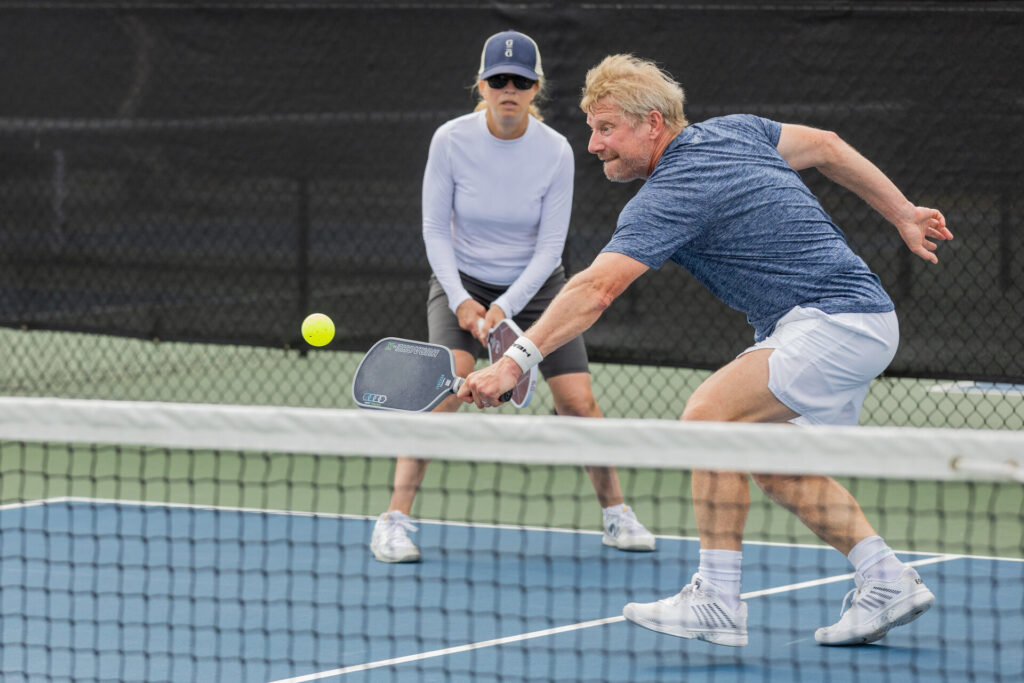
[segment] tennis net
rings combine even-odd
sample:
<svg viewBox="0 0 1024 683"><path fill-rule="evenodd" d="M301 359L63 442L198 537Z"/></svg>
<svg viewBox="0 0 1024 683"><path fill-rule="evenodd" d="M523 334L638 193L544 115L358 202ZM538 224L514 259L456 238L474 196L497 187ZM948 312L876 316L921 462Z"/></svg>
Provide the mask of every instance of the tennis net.
<svg viewBox="0 0 1024 683"><path fill-rule="evenodd" d="M770 425L684 424L668 420L594 420L512 415L423 415L320 409L0 397L0 604L3 610L0 673L4 680L284 681L475 680L901 681L1020 680L1024 672L1020 635L1024 630L1024 435L1018 432L870 427L797 429ZM872 645L840 648L818 646L813 632L838 620L844 596L853 586L851 565L753 486L744 539L742 591L749 608L749 645L736 649L654 633L623 620L626 602L649 602L677 593L697 569L698 553L690 480L693 469L834 475L855 495L872 524L904 561L915 566L937 598L933 609ZM388 508L397 454L433 459L412 510L422 561L411 565L378 563L367 548L377 516ZM583 465L616 465L625 500L658 539L654 553L624 552L602 544L602 513Z"/></svg>

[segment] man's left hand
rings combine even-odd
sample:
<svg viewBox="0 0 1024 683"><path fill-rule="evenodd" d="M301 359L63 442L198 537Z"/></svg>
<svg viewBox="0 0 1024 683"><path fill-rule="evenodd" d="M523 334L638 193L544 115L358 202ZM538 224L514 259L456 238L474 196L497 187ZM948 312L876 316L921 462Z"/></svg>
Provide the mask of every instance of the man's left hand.
<svg viewBox="0 0 1024 683"><path fill-rule="evenodd" d="M946 222L942 213L938 210L922 207L913 207L911 214L905 219L901 220L895 224L904 242L912 252L923 259L932 263L938 263L938 258L933 252L937 249L937 245L929 239L946 240L952 240L953 236L946 226Z"/></svg>

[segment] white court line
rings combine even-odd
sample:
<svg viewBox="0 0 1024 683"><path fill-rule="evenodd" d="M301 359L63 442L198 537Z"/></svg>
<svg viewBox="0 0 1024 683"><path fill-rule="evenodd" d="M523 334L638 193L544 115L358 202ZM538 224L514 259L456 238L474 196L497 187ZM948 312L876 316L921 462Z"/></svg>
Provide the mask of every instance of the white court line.
<svg viewBox="0 0 1024 683"><path fill-rule="evenodd" d="M41 500L27 501L0 505L0 511L14 509L43 506L57 499L43 499Z"/></svg>
<svg viewBox="0 0 1024 683"><path fill-rule="evenodd" d="M617 616L516 635L422 653L357 665L275 681L272 683L300 683L344 675L351 673L395 665L474 650L572 631L624 621L624 617Z"/></svg>
<svg viewBox="0 0 1024 683"><path fill-rule="evenodd" d="M854 579L854 572L844 574L767 589L745 593L739 596L743 599L748 599L819 586ZM904 563L908 566L918 566L934 564L959 559L966 559L964 555L942 555L938 556Z"/></svg>
<svg viewBox="0 0 1024 683"><path fill-rule="evenodd" d="M88 503L148 507L159 507L272 515L372 521L378 519L375 515L298 511L268 508L261 508L121 499L111 499L73 496L61 496L0 506L0 510L64 503ZM595 530L474 522L466 522L428 519L417 519L416 524L518 531L534 531L550 533L593 535L602 535L602 531ZM744 540L744 545L825 550L834 550L830 545ZM993 556L961 555L966 558L1015 562L1024 562L1024 558L1012 558ZM698 542L699 537L658 534L657 538L676 541ZM908 555L942 555L934 551L893 549L894 553Z"/></svg>
<svg viewBox="0 0 1024 683"><path fill-rule="evenodd" d="M148 507L159 507L258 514L370 521L378 519L376 515L296 511L275 509L164 502L65 496L0 505L0 511L25 507L37 507L51 504L68 503L88 503ZM418 519L417 524L425 524L466 528L482 528L517 531L535 531L552 533L598 535L604 532L594 530L470 522ZM901 555L929 555L929 559L905 563L914 566L920 562L933 563L938 558L958 558L1006 562L1024 563L1024 558L963 554L949 555L932 551L893 549L894 553ZM827 551L835 550L826 545L743 540L743 545L791 548L813 549ZM657 534L656 538L678 541L697 542L698 537Z"/></svg>
<svg viewBox="0 0 1024 683"><path fill-rule="evenodd" d="M930 393L988 395L1007 397L1012 396L1024 396L1024 384L984 382L966 380L949 383L933 385L926 390Z"/></svg>
<svg viewBox="0 0 1024 683"><path fill-rule="evenodd" d="M616 616L527 633L442 649L422 653L346 667L289 678L276 680L270 683L305 683L383 667L391 666L500 645L599 626L621 622L626 619L622 616ZM855 574L850 573L816 580L802 582L741 594L741 599L749 599L803 589L852 579ZM962 559L963 555L943 555L906 563L910 566L918 566Z"/></svg>

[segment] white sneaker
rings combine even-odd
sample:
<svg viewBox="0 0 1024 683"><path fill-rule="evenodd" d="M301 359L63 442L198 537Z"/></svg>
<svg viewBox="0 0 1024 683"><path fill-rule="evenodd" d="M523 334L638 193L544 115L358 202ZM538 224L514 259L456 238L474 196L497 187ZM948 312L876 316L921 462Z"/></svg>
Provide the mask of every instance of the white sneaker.
<svg viewBox="0 0 1024 683"><path fill-rule="evenodd" d="M654 551L656 543L656 539L637 519L632 509L625 505L612 511L605 510L603 514L603 529L602 544L628 551Z"/></svg>
<svg viewBox="0 0 1024 683"><path fill-rule="evenodd" d="M896 581L864 580L858 575L854 577L857 587L849 592L844 599L839 622L831 626L819 628L815 634L816 642L825 645L856 645L874 642L883 637L893 627L907 624L916 619L933 605L935 597L924 584L919 575L913 568L907 567ZM849 610L845 607L852 594Z"/></svg>
<svg viewBox="0 0 1024 683"><path fill-rule="evenodd" d="M417 532L417 527L413 524L409 516L399 511L395 510L380 515L374 527L371 540L370 549L378 561L391 563L418 562L421 558L420 551L409 537L408 532Z"/></svg>
<svg viewBox="0 0 1024 683"><path fill-rule="evenodd" d="M627 620L645 628L678 637L702 640L716 644L737 647L746 646L748 642L747 623L747 606L745 602L741 602L738 610L731 610L705 582L699 574L694 574L692 581L676 595L649 604L629 603L623 608L623 614Z"/></svg>

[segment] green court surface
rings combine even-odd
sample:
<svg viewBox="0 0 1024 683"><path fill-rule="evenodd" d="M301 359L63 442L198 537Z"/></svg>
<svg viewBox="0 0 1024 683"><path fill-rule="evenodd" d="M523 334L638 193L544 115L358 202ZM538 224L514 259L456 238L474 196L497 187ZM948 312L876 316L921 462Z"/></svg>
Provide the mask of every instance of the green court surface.
<svg viewBox="0 0 1024 683"><path fill-rule="evenodd" d="M162 342L93 335L0 328L0 348L5 349L5 362L0 369L0 392L9 396L35 396L351 408L350 381L362 354L327 350L304 350ZM874 382L864 405L861 423L876 425L1024 429L1024 392L1018 389L966 393L953 387L949 381L882 377ZM605 414L612 417L678 419L690 394L710 372L700 370L594 363L591 368L596 397ZM536 396L525 412L544 415L552 412L552 401L544 383L539 381ZM515 411L507 405L499 410Z"/></svg>

